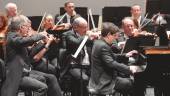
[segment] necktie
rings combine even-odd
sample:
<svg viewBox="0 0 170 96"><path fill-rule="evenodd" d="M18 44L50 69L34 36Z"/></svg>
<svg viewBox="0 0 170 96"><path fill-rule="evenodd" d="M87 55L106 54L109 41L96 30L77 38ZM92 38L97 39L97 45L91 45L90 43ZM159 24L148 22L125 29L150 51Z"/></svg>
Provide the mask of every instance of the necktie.
<svg viewBox="0 0 170 96"><path fill-rule="evenodd" d="M139 27L139 23L137 19L135 19L133 20L135 25L138 30Z"/></svg>
<svg viewBox="0 0 170 96"><path fill-rule="evenodd" d="M74 20L74 16L71 16L70 19L70 23L72 24Z"/></svg>

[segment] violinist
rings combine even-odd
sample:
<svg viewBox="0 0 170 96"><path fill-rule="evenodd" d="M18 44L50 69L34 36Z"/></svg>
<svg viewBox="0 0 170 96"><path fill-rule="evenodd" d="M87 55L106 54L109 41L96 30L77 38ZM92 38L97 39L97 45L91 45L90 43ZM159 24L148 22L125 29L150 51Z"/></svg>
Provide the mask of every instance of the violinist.
<svg viewBox="0 0 170 96"><path fill-rule="evenodd" d="M65 26L63 25L59 25L55 26L54 23L54 19L52 15L51 14L47 14L42 22L43 22L41 26L40 27L40 31L54 30L60 30L64 29Z"/></svg>
<svg viewBox="0 0 170 96"><path fill-rule="evenodd" d="M84 18L80 17L79 17L74 20L72 26L73 24L73 30L68 31L65 35L66 45L66 53L67 59L64 59L65 62L62 64L65 64L65 66L63 66L63 70L66 70L66 66L71 65L71 68L66 71L69 73L64 75L69 75L71 73L72 77L73 75L72 81L74 81L70 84L72 84L72 89L71 89L73 93L71 93L75 96L80 96L81 92L80 90L76 90L82 88L83 90L83 96L87 96L88 94L86 86L89 79L89 73L87 72L90 72L89 69L91 61L90 60L91 49L93 42L92 40L88 39L83 48L80 52L80 53L76 59L75 62L68 62L66 61L70 61L71 58L68 57L72 55L70 54L74 54L85 37L85 35L87 35L88 34L90 38L90 33L91 32L87 32L88 30L88 26L87 22ZM83 86L81 86L81 78L83 81ZM83 68L82 70L80 69ZM82 76L81 74L82 72Z"/></svg>
<svg viewBox="0 0 170 96"><path fill-rule="evenodd" d="M4 14L0 13L0 59L3 59L4 61L4 55L3 52L4 54L3 46L5 45L6 39L5 41L6 37L8 25L8 23L7 18Z"/></svg>
<svg viewBox="0 0 170 96"><path fill-rule="evenodd" d="M54 74L57 78L59 73L55 70L57 70L54 65L56 65L52 63L47 61L51 61L52 55L53 55L57 54L56 49L52 49L56 47L52 47L54 46L59 46L56 43L58 42L53 35L47 33L47 38L41 41L42 42L38 42L34 44L32 45L34 46L29 47L30 51L30 58L32 62L30 63L33 65L34 69L42 72L53 74ZM52 28L52 20L53 20L51 15L47 15L45 18L43 23L42 24L40 31L42 31L46 32L46 30ZM31 22L32 21L28 20L29 24L29 26L28 24L30 30L29 31L29 36L31 36L38 33L36 32L38 31L34 31L31 26ZM55 63L57 63L56 61ZM55 41L57 42L54 42Z"/></svg>
<svg viewBox="0 0 170 96"><path fill-rule="evenodd" d="M142 42L149 46L150 43L150 47L152 45L156 42L152 41L151 43L151 41L143 42L145 37L146 38L153 39L153 41L155 36L156 36L153 32L153 34L149 32L145 31L141 31L140 29L137 29L133 20L131 17L125 17L122 21L122 26L123 32L121 32L119 33L120 37L119 39L118 37L118 42L119 42L121 43L117 45L122 45L119 47L122 47L123 43L124 42L125 44L124 40L125 41L128 39L132 39L130 38L134 39L134 38L138 39ZM143 39L143 41L141 40L140 39ZM135 49L138 50L138 49L139 48ZM139 43L138 46L140 45Z"/></svg>
<svg viewBox="0 0 170 96"><path fill-rule="evenodd" d="M139 47L144 39L148 34L151 34L146 32L140 32L142 33L138 32L138 31L135 27L135 25L133 19L130 17L125 17L122 21L122 28L124 32L122 33L122 37L119 38L123 38L125 42L124 43L123 47L122 48L122 53L125 53L132 50L136 50L140 52L140 47ZM144 72L136 72L134 75L134 96L145 96L144 93L146 87L147 81L146 83L146 78L145 78L146 76ZM139 55L133 58L135 62L132 62L138 65L138 66L145 63L143 62L145 61L137 61L140 59L138 58L142 59L144 59L139 57L141 56ZM146 43L151 41L145 41L147 42L143 42ZM142 36L142 37L139 36L143 35Z"/></svg>
<svg viewBox="0 0 170 96"><path fill-rule="evenodd" d="M147 16L148 15L147 13L145 17L140 14L142 14L142 10L140 6L140 5L135 4L135 5L132 6L130 11L131 15L132 18L137 29L141 29L142 31L145 30L149 32L154 32L154 26L152 25L154 25L152 20L148 19ZM149 22L148 23L148 24L145 23ZM143 26L144 25L146 26Z"/></svg>
<svg viewBox="0 0 170 96"><path fill-rule="evenodd" d="M73 22L75 18L80 17L80 15L76 13L75 8L75 4L72 2L69 1L64 4L64 8L66 12L65 14L55 18L55 22L57 23L61 18L63 18L60 23L61 24L65 25L65 28L63 29L67 30L72 28L72 25L71 25Z"/></svg>
<svg viewBox="0 0 170 96"><path fill-rule="evenodd" d="M56 70L55 66L54 66L51 64L47 64L48 62L46 64L46 57L45 59L46 54L50 48L51 43L55 40L54 36L48 34L46 33L48 32L43 32L47 34L47 35L45 39L40 42L36 43L30 50L29 48L29 55L32 66L34 70L30 72L30 73L32 77L32 73L34 75L36 79L40 76L42 76L46 78L44 79L48 82L47 85L49 89L47 93L47 96L62 96L60 87L57 80L56 74L58 74ZM28 21L27 27L28 25L29 29L28 35L31 36L35 36L33 35L37 34L37 31L33 30L31 26L31 22L27 17L27 23Z"/></svg>

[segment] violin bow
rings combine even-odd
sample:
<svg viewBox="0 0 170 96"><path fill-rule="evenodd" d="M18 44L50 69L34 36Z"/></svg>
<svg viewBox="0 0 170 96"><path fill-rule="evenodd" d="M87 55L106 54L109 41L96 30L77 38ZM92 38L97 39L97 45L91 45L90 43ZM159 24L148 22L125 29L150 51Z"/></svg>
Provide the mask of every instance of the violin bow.
<svg viewBox="0 0 170 96"><path fill-rule="evenodd" d="M100 15L99 14L98 25L98 30L101 30L102 24L102 18L104 18Z"/></svg>
<svg viewBox="0 0 170 96"><path fill-rule="evenodd" d="M141 27L146 19L148 15L148 13L147 13L141 23L139 27L140 30L141 28Z"/></svg>
<svg viewBox="0 0 170 96"><path fill-rule="evenodd" d="M92 22L92 25L95 32L96 30L96 26L95 28L94 19L93 18L91 9L89 9L89 15Z"/></svg>
<svg viewBox="0 0 170 96"><path fill-rule="evenodd" d="M43 21L44 21L46 15L46 11L43 16L39 26L37 32L41 31L40 30L40 26L41 27Z"/></svg>
<svg viewBox="0 0 170 96"><path fill-rule="evenodd" d="M88 36L86 34L83 40L80 44L78 48L74 54L73 56L72 54L72 57L77 58L78 55L84 46L87 40L88 40Z"/></svg>
<svg viewBox="0 0 170 96"><path fill-rule="evenodd" d="M54 26L53 28L54 28L63 20L66 15L66 13L65 13Z"/></svg>
<svg viewBox="0 0 170 96"><path fill-rule="evenodd" d="M140 29L144 28L144 27L152 21L153 21L153 20L155 17L160 15L160 13L157 13L157 14L153 16L150 20L147 21L149 22L147 22L140 27Z"/></svg>
<svg viewBox="0 0 170 96"><path fill-rule="evenodd" d="M77 58L78 55L84 46L89 37L86 35L85 35L84 39L83 39L75 53L72 55L72 57ZM91 9L89 9L88 16L88 25L89 23L89 16L91 18L93 27L95 28L95 27L92 15Z"/></svg>
<svg viewBox="0 0 170 96"><path fill-rule="evenodd" d="M90 20L89 11L87 12L88 18L88 22L87 20L88 26L88 31L90 28Z"/></svg>

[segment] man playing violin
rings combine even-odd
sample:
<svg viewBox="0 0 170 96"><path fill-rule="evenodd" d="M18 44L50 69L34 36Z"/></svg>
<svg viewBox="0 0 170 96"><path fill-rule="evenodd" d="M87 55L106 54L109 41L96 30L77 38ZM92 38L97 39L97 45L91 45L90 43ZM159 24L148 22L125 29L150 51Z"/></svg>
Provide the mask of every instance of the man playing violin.
<svg viewBox="0 0 170 96"><path fill-rule="evenodd" d="M140 14L142 14L142 10L140 6L141 5L134 4L136 5L131 6L131 11L130 9L131 15L131 16L133 19L135 25L137 29L144 30L151 32L154 32L153 22L149 19L147 17L148 14L147 13L145 17L144 17ZM149 24L146 24L147 23Z"/></svg>
<svg viewBox="0 0 170 96"><path fill-rule="evenodd" d="M69 57L69 60L64 59L64 61L66 61L64 64L66 65L62 67L66 68L65 66L69 66L65 64L68 64L69 64L71 68L68 71L68 73L71 73L73 81L72 83L74 88L72 89L73 95L80 96L81 92L80 89L78 92L77 89L83 88L83 96L87 96L88 94L86 93L88 93L86 88L88 80L89 80L89 73L87 73L91 71L89 71L90 63L90 57L91 49L93 42L94 41L89 38L85 44L83 48L80 52L77 58L74 61L76 62L67 62L67 61L71 61ZM72 24L73 26L73 30L71 30L65 33L66 47L66 56L68 57L76 52L79 47L79 46L84 39L86 34L88 34L90 38L90 32L86 32L88 31L88 27L87 22L84 18L80 17L79 17L75 19ZM83 84L81 87L81 80L83 80ZM76 86L74 85L75 83L76 85ZM62 69L64 70L66 69ZM81 69L82 68L84 69Z"/></svg>
<svg viewBox="0 0 170 96"><path fill-rule="evenodd" d="M64 15L58 17L57 16L55 21L56 23L62 18L63 16L63 18L60 23L61 24L65 25L65 28L63 29L71 29L72 27L72 25L71 25L73 22L75 18L80 17L80 15L75 12L75 4L72 2L67 2L64 4L64 8L66 12Z"/></svg>
<svg viewBox="0 0 170 96"><path fill-rule="evenodd" d="M124 45L120 47L122 47L122 53L124 53L128 52L132 50L136 50L140 52L141 52L141 50L140 46L145 46L145 45L149 46L154 45L155 41L153 38L152 34L145 31L138 31L140 30L136 29L135 24L132 18L130 17L125 17L122 21L122 25L123 33L120 34L122 34L120 38L124 41ZM147 83L145 78L146 76L144 72L136 72L134 75L134 96L144 96L144 94L145 88ZM136 56L132 59L134 60L133 64L137 64L139 66L145 64L144 59L141 55L143 53L138 53L140 54ZM145 40L146 39L148 40Z"/></svg>
<svg viewBox="0 0 170 96"><path fill-rule="evenodd" d="M3 49L4 45L6 41L5 39L6 37L8 25L8 20L6 16L4 14L0 13L0 59L3 59L4 61L4 56L3 52L4 54Z"/></svg>

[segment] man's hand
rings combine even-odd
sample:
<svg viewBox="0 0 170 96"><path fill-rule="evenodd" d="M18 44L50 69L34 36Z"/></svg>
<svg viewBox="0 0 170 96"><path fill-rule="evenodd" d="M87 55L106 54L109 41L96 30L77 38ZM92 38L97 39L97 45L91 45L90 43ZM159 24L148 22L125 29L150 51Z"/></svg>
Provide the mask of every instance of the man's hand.
<svg viewBox="0 0 170 96"><path fill-rule="evenodd" d="M137 66L130 66L130 70L131 70L133 74L137 72L138 69Z"/></svg>
<svg viewBox="0 0 170 96"><path fill-rule="evenodd" d="M87 31L86 33L90 38L91 40L98 39L100 36L100 32Z"/></svg>
<svg viewBox="0 0 170 96"><path fill-rule="evenodd" d="M37 33L40 34L46 37L47 39L48 35L47 37L48 33L45 31Z"/></svg>
<svg viewBox="0 0 170 96"><path fill-rule="evenodd" d="M64 23L62 24L66 27L63 29L68 29L72 26L71 25L70 23Z"/></svg>
<svg viewBox="0 0 170 96"><path fill-rule="evenodd" d="M127 53L126 52L126 57L132 57L134 55L138 54L138 51L137 50L133 50L131 51Z"/></svg>

